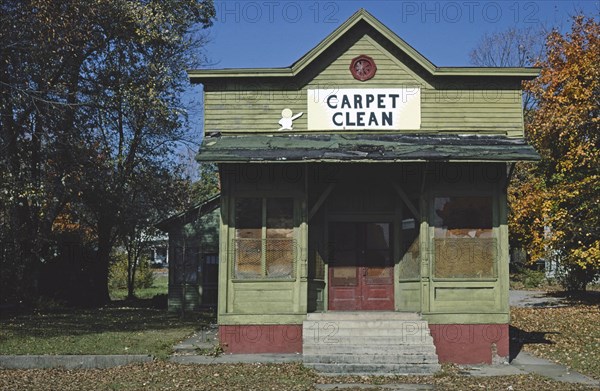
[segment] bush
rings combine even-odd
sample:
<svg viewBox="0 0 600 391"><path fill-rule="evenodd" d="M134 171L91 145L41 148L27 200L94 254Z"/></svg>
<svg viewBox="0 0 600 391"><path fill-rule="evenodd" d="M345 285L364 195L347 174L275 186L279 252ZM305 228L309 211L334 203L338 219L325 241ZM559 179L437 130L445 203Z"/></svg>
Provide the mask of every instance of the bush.
<svg viewBox="0 0 600 391"><path fill-rule="evenodd" d="M109 289L113 290L118 289L127 289L127 270L128 266L127 261L127 253L119 253L114 256L110 266L109 275ZM148 288L152 286L154 279L153 273L150 267L148 258L142 257L136 270L134 286L134 289L144 288Z"/></svg>
<svg viewBox="0 0 600 391"><path fill-rule="evenodd" d="M541 286L546 280L545 276L545 272L540 270L535 270L525 267L519 266L515 266L515 273L513 276L514 281L519 282L526 288L537 288Z"/></svg>
<svg viewBox="0 0 600 391"><path fill-rule="evenodd" d="M545 275L544 271L533 270L525 268L527 269L523 269L523 285L527 288L537 288L543 283L545 279Z"/></svg>
<svg viewBox="0 0 600 391"><path fill-rule="evenodd" d="M590 268L584 269L576 265L571 265L567 266L563 266L558 268L556 276L558 281L565 290L570 291L585 291L588 284L593 283L598 278L599 272L597 269Z"/></svg>

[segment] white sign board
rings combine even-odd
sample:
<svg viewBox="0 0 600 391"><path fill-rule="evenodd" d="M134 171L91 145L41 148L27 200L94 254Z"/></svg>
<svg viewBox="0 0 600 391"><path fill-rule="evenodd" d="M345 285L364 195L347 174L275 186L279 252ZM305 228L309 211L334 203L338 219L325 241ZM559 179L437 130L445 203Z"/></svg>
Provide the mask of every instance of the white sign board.
<svg viewBox="0 0 600 391"><path fill-rule="evenodd" d="M368 89L309 89L307 96L308 122L308 130L416 130L420 129L421 120L420 87L405 87L403 88Z"/></svg>

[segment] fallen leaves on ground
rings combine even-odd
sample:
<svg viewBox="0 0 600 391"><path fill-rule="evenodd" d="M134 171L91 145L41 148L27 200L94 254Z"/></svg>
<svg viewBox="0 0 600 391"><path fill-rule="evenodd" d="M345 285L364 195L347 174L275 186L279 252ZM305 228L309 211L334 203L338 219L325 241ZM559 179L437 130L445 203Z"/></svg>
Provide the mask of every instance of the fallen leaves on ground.
<svg viewBox="0 0 600 391"><path fill-rule="evenodd" d="M517 348L522 346L524 350L562 364L577 371L600 380L600 309L598 305L574 304L566 307L546 308L511 308L511 343Z"/></svg>
<svg viewBox="0 0 600 391"><path fill-rule="evenodd" d="M528 375L493 377L481 377L463 376L453 371L446 371L434 376L349 376L339 377L321 376L297 363L291 364L230 364L206 365L178 364L161 361L156 361L151 363L131 365L109 369L77 370L54 369L48 370L0 370L0 390L70 391L75 390L200 390L254 391L271 390L277 391L314 390L316 384L349 383L372 384L371 390L381 390L378 385L394 383L423 384L434 385L436 390L557 390L563 391L576 390L590 390L586 386L552 381L536 375Z"/></svg>

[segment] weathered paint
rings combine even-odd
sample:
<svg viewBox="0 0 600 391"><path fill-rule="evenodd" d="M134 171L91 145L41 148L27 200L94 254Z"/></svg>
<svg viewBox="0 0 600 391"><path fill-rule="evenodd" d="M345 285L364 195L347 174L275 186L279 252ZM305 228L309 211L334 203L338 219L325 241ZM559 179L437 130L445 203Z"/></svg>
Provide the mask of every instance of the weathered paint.
<svg viewBox="0 0 600 391"><path fill-rule="evenodd" d="M442 363L473 364L479 364L481 363L490 364L501 361L508 361L509 355L509 324L437 324L429 326L433 338L439 360Z"/></svg>
<svg viewBox="0 0 600 391"><path fill-rule="evenodd" d="M502 164L475 164L471 163L435 165L391 164L338 166L333 164L278 165L276 170L269 164L253 165L222 165L221 171L228 173L223 189L223 200L232 200L237 195L251 194L291 195L296 199L297 217L295 232L299 246L296 256L296 277L287 281L235 280L231 278L232 255L227 238L232 237L235 224L231 209L221 211L223 219L220 294L225 303L219 307L219 324L236 326L301 324L308 310L327 310L327 284L328 266L326 249L327 237L327 221L397 221L403 219L398 207L403 203L388 178L395 178L411 199L421 199L417 204L421 214L421 221L416 223L420 230L421 264L419 279L406 280L396 273L394 292L397 310L422 312L424 318L432 324L505 324L510 320L507 302L508 244L505 198L503 191L506 179L506 166ZM432 251L429 246L433 235L431 204L435 195L490 195L493 200L493 229L497 236L498 247L496 264L497 274L494 278L472 279L459 278L437 279L432 274L433 266ZM315 262L317 255L324 257L325 270L317 276L307 272L307 261ZM311 221L308 212L331 184L335 184ZM255 346L266 349L266 345L245 343L243 350ZM310 240L302 239L303 232L312 232L315 236ZM400 254L395 250L396 271ZM278 350L284 348L276 344ZM396 243L401 239L395 236Z"/></svg>
<svg viewBox="0 0 600 391"><path fill-rule="evenodd" d="M521 102L521 80L534 77L537 73L529 69L473 68L468 70L436 67L365 12L357 13L345 28L341 28L324 40L330 44L318 54L311 52L286 72L281 70L232 70L218 72L210 70L190 72L191 80L205 84L205 128L211 131L239 133L274 132L279 128L278 123L282 109L288 107L295 113L304 112L303 116L294 121L294 132L309 132L307 124L307 90L318 88L381 88L420 87L422 109L421 128L412 130L422 133L490 133L518 137L523 137L523 124ZM376 76L367 82L356 81L350 74L348 66L352 59L363 54L374 58L378 68ZM298 63L302 63L303 69L299 70Z"/></svg>
<svg viewBox="0 0 600 391"><path fill-rule="evenodd" d="M537 76L537 70L521 68L438 68L363 10L358 12L316 47L289 68L191 71L191 81L204 83L206 133L199 160L219 162L222 189L221 210L218 324L223 344L229 352L298 352L301 348L301 325L309 311L328 311L330 222L390 222L393 226L393 302L395 311L419 312L430 323L441 361L473 363L491 362L494 356L508 356L508 238L506 196L506 162L538 159L536 152L524 142L520 81ZM234 251L232 240L236 235L235 202L239 197L292 197L294 204L293 236L297 246L294 252L293 276L279 280L265 279L233 279ZM421 128L382 132L362 129L340 133L307 128L307 89L375 89L420 87ZM494 233L486 245L485 255L493 247L494 261L485 263L486 276L462 278L436 276L435 252L441 247L434 239L434 199L462 195L490 197L492 220L485 234ZM347 66L353 58L362 54L372 57L378 65L375 77L363 83L354 79ZM282 125L283 131L277 132L284 107L299 115ZM408 257L402 244L410 234L414 247ZM400 229L409 218L413 228ZM266 231L263 200L263 239ZM448 330L456 330L460 338L453 337Z"/></svg>
<svg viewBox="0 0 600 391"><path fill-rule="evenodd" d="M332 75L343 68L347 72L347 64L353 56L363 53L373 56L379 65L387 73L379 72L369 84L367 88L381 88L401 86L421 86L421 125L419 129L408 129L401 132L408 133L417 131L421 133L457 133L502 134L513 137L523 137L523 130L520 83L514 80L510 89L500 89L493 78L468 81L460 78L437 82L430 86L423 80L402 80L403 68L391 61L383 61L389 54L378 53L358 46L340 55L333 64L322 72L322 78L316 78L301 89L294 89L296 82L277 84L271 82L259 83L237 80L235 85L227 86L228 91L222 91L223 86L207 86L205 93L205 128L224 133L271 133L278 130L281 110L287 107L295 113L304 112L303 116L294 121L294 132L320 132L308 129L307 100L307 89L322 87L349 88L367 87L360 82L350 78L341 79ZM471 83L471 87L467 89L456 88ZM211 89L218 88L217 92Z"/></svg>
<svg viewBox="0 0 600 391"><path fill-rule="evenodd" d="M222 172L228 172L233 183L223 187L223 199L227 199L234 190L239 194L257 194L264 190L270 194L295 194L298 209L297 236L302 235L302 227L315 234L311 242L316 247L311 247L307 241L299 241L296 263L296 278L289 281L232 280L230 271L232 259L227 240L222 238L221 274L220 287L227 303L219 308L220 324L278 324L291 321L301 322L308 309L323 310L326 306L327 256L325 251L325 273L319 276L310 277L307 272L306 261L315 262L318 252L326 250L327 232L323 231L329 221L397 221L396 215L397 205L402 203L393 187L386 178L396 178L411 197L418 199L425 176L425 187L420 206L422 219L420 223L421 273L418 279L404 280L396 274L395 302L397 311L422 311L424 318L433 323L506 323L508 316L507 296L508 238L506 234L506 213L501 189L505 181L505 164L467 164L459 165L447 164L441 166L412 164L360 165L343 166L310 164L277 166L282 170L287 169L287 180L282 176L272 182L277 176L269 165L229 165L222 167ZM436 194L479 194L494 195L494 227L498 243L497 277L484 279L437 279L431 275L432 261L429 245L433 229L430 225L431 212L426 208ZM312 220L306 222L308 211L331 182L336 185ZM230 212L221 211L228 230L233 230L233 217ZM307 197L302 195L306 185L309 190ZM396 266L401 254L395 251ZM396 228L394 240L400 240ZM308 198L308 204L301 202L304 198Z"/></svg>
<svg viewBox="0 0 600 391"><path fill-rule="evenodd" d="M290 135L279 134L273 135L220 135L205 138L198 160L202 161L233 162L318 162L322 161L341 162L388 162L431 161L440 162L481 161L496 162L538 160L539 156L536 151L523 140L507 138L503 136L453 135L406 135L394 134L376 135L372 134Z"/></svg>

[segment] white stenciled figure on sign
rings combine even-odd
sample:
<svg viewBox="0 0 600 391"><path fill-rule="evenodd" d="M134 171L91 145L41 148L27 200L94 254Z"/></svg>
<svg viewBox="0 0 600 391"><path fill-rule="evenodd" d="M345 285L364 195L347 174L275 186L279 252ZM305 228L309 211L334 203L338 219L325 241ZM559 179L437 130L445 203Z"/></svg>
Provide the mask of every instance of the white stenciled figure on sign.
<svg viewBox="0 0 600 391"><path fill-rule="evenodd" d="M303 115L303 111L297 114L292 116L293 113L291 109L287 108L284 108L281 113L282 118L281 118L278 123L282 127L278 129L278 131L287 130L293 130L293 121Z"/></svg>

